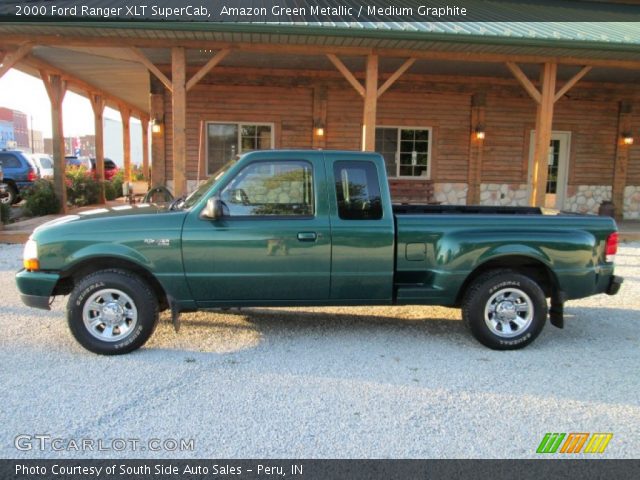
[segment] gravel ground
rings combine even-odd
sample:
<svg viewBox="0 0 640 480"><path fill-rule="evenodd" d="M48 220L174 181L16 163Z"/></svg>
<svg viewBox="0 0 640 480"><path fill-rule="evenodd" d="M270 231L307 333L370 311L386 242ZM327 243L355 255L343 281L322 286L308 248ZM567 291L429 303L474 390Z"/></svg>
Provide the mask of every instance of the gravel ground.
<svg viewBox="0 0 640 480"><path fill-rule="evenodd" d="M133 457L184 458L367 458L406 457L485 458L535 457L535 450L546 432L614 432L604 457L640 457L640 243L624 245L619 253L617 273L627 279L617 297L599 296L568 303L566 328L561 331L548 325L536 342L520 352L494 352L480 345L465 331L458 310L420 307L256 309L219 313L184 314L181 332L176 336L166 314L148 345L131 355L104 358L85 351L70 337L64 315L65 300L57 299L51 312L28 309L20 303L12 275L19 266L22 246L0 245L0 382L2 389L0 456L7 458L128 458ZM62 451L34 449L25 453L14 449L14 438L18 435L44 434L61 440ZM194 439L193 451L149 451L150 439ZM102 439L104 451L77 452L70 440ZM140 441L137 451L117 451L123 445L113 439Z"/></svg>

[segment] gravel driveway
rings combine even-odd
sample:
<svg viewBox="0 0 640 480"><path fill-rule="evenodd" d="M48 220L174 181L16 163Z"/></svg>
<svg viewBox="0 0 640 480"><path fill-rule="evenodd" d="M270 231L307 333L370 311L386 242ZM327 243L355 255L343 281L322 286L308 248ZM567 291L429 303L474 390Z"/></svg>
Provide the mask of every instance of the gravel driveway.
<svg viewBox="0 0 640 480"><path fill-rule="evenodd" d="M59 458L202 457L206 458L475 457L485 458L532 457L545 432L614 432L604 457L640 457L640 242L620 248L617 273L627 279L618 297L599 296L568 303L566 328L562 331L548 325L538 339L524 351L494 352L475 342L463 327L458 310L425 307L266 309L184 314L181 333L176 336L166 313L147 347L123 357L101 357L83 350L68 333L64 312L65 299L57 299L51 312L28 309L20 303L13 276L20 264L21 246L0 245L0 314L1 456L5 458ZM43 434L59 439L58 451L31 443L32 451L21 452L14 447L15 436ZM75 451L72 440L104 440L105 451ZM142 449L121 451L113 440L141 441ZM193 450L178 451L167 440L193 440ZM150 439L159 439L166 450L149 451Z"/></svg>

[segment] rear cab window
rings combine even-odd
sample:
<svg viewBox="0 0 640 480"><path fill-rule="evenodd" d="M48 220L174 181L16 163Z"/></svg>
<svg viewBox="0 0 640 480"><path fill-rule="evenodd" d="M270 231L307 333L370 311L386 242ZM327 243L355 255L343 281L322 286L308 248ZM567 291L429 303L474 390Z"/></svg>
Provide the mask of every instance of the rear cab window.
<svg viewBox="0 0 640 480"><path fill-rule="evenodd" d="M375 164L365 161L336 161L333 166L339 219L346 220L378 220L383 218L383 212L379 179Z"/></svg>

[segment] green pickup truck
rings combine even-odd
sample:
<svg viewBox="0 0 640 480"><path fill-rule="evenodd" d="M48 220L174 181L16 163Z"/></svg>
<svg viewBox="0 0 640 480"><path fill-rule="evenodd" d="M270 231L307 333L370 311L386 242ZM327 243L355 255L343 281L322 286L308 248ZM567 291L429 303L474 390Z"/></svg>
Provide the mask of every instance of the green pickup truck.
<svg viewBox="0 0 640 480"><path fill-rule="evenodd" d="M25 305L48 310L52 296L70 294L66 313L71 333L89 351L104 354L123 354L141 347L155 330L159 311L169 309L177 331L181 312L215 308L266 306L377 305L440 305L462 308L463 319L475 338L490 348L504 350L521 348L534 341L549 317L552 324L562 328L564 301L601 293L616 294L623 280L613 273L618 240L615 222L611 218L568 214L544 215L538 208L422 205L392 205L383 158L375 153L328 151L260 151L249 153L221 169L187 197L164 206L144 204L95 209L57 219L36 229L24 249L24 268L15 277Z"/></svg>

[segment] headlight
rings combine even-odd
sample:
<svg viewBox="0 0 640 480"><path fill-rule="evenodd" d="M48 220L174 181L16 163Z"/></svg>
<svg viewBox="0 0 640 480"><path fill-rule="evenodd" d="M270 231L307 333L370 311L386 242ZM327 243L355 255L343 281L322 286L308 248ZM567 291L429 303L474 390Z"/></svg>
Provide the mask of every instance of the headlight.
<svg viewBox="0 0 640 480"><path fill-rule="evenodd" d="M25 245L23 256L23 264L25 269L30 270L39 270L38 250L36 240L29 239Z"/></svg>

